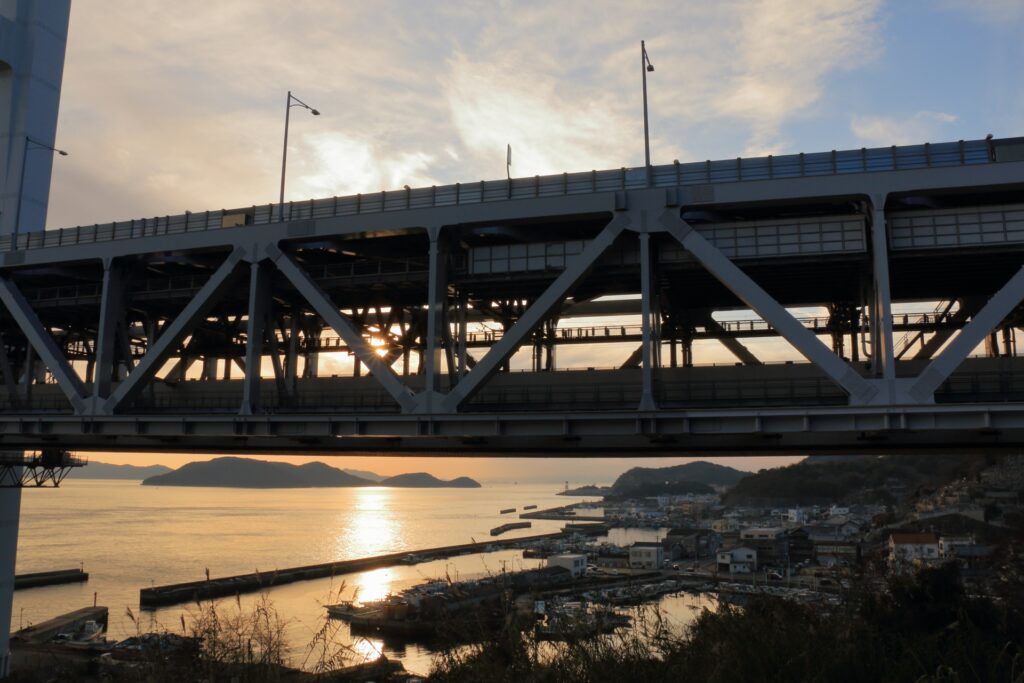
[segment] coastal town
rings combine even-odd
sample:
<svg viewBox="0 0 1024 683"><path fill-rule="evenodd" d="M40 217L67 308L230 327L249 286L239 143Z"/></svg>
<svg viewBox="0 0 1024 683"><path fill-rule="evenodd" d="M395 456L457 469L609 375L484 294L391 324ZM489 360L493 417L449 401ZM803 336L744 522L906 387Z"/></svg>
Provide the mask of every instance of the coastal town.
<svg viewBox="0 0 1024 683"><path fill-rule="evenodd" d="M350 622L354 631L434 640L469 612L479 617L481 604L500 622L502 602L511 603L542 638L559 639L586 637L630 625L625 606L657 602L667 594L696 593L742 604L751 594L829 607L842 603L858 590L883 590L888 579L942 566L955 565L960 580L973 594L997 597L1013 586L1020 587L1024 559L1019 541L1024 501L1024 456L1005 457L971 477L959 477L934 488L918 487L912 492L899 477L886 481L876 496L889 502L846 502L848 498L871 498L862 490L830 504L778 506L727 503L729 487L719 486L710 492L666 493L637 497L617 495L614 488L587 486L562 492L587 498L555 509L522 512L523 519L564 519L564 534L521 542L524 558L543 558L541 568L460 582L432 581L363 605L354 601L328 606L331 616ZM644 536L642 540L616 543L610 539L620 536ZM827 462L802 467L834 467ZM602 501L591 500L596 493L605 494Z"/></svg>

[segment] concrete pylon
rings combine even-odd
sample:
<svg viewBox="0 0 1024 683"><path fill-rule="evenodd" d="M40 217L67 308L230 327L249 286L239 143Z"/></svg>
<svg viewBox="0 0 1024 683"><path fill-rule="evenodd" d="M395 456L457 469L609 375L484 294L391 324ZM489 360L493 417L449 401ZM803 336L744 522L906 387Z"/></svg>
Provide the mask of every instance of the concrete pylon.
<svg viewBox="0 0 1024 683"><path fill-rule="evenodd" d="M19 525L21 489L16 487L0 489L0 679L8 677L10 670L9 637L12 614L16 555Z"/></svg>
<svg viewBox="0 0 1024 683"><path fill-rule="evenodd" d="M48 0L44 2L29 0L0 0L0 235L42 231L45 226L68 26L71 0ZM13 602L13 594L21 495L20 487L0 488L0 679L10 674L9 636Z"/></svg>
<svg viewBox="0 0 1024 683"><path fill-rule="evenodd" d="M54 147L70 7L70 0L48 0L41 2L30 0L0 0L0 235L41 231L45 225Z"/></svg>

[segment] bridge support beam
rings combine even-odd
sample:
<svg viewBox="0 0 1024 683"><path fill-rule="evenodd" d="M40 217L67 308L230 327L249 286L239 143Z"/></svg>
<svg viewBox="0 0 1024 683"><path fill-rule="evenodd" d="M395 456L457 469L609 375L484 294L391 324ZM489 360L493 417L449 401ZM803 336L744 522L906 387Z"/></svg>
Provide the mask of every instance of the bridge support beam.
<svg viewBox="0 0 1024 683"><path fill-rule="evenodd" d="M447 316L447 275L446 270L447 254L441 239L441 227L433 227L428 230L429 240L428 260L429 264L428 283L426 350L424 360L425 388L418 409L424 412L433 412L434 404L442 390L442 365L445 352L450 358L451 350L445 328L448 323Z"/></svg>
<svg viewBox="0 0 1024 683"><path fill-rule="evenodd" d="M84 410L86 390L83 383L69 363L51 335L45 328L13 281L5 277L0 277L0 300L8 311L48 369L71 404L76 413L80 413Z"/></svg>
<svg viewBox="0 0 1024 683"><path fill-rule="evenodd" d="M345 317L314 280L287 254L273 245L268 250L277 267L316 311L319 316L339 335L354 355L366 366L377 381L406 412L411 412L414 406L413 394L401 381L393 371L366 341L359 330Z"/></svg>
<svg viewBox="0 0 1024 683"><path fill-rule="evenodd" d="M443 403L444 411L456 412L460 404L472 397L484 384L519 347L522 343L553 311L557 310L576 285L585 278L600 257L615 241L630 221L628 215L620 213L601 230L551 284L488 351L458 385L449 392Z"/></svg>
<svg viewBox="0 0 1024 683"><path fill-rule="evenodd" d="M125 336L127 332L127 326L123 324L126 280L122 264L114 259L105 259L97 334L93 383L93 396L104 399L109 396L114 371L115 343L120 333L122 344L130 353L124 357L126 365L131 363L130 342Z"/></svg>
<svg viewBox="0 0 1024 683"><path fill-rule="evenodd" d="M817 366L833 381L848 393L852 404L861 405L869 403L877 393L877 389L864 379L851 367L834 353L780 304L759 286L725 255L678 215L678 209L671 208L666 210L661 219L663 227L714 276L743 302L771 325L800 353Z"/></svg>
<svg viewBox="0 0 1024 683"><path fill-rule="evenodd" d="M259 410L263 345L267 334L271 291L269 265L260 261L253 261L250 268L250 277L245 366L241 414L250 415Z"/></svg>
<svg viewBox="0 0 1024 683"><path fill-rule="evenodd" d="M913 383L909 390L911 396L921 402L933 402L934 393L957 367L967 358L969 354L991 334L1024 298L1024 267L1021 267L1016 273L988 302L956 336L942 353L931 362Z"/></svg>
<svg viewBox="0 0 1024 683"><path fill-rule="evenodd" d="M651 246L650 233L643 232L639 234L640 245L641 279L642 334L641 350L642 390L638 410L652 411L657 409L654 393L654 380L655 368L658 364L659 341L656 326L660 315L654 303L654 255Z"/></svg>
<svg viewBox="0 0 1024 683"><path fill-rule="evenodd" d="M888 245L885 210L885 195L878 195L872 198L873 207L871 233L872 257L873 268L872 273L873 281L871 307L872 367L875 375L881 377L889 389L890 398L895 398L892 390L895 379L895 361L893 343L893 326L890 287Z"/></svg>
<svg viewBox="0 0 1024 683"><path fill-rule="evenodd" d="M138 395L148 381L159 371L169 354L194 327L197 322L214 306L222 294L233 282L244 254L242 248L235 248L222 264L217 268L193 299L192 298L179 315L163 330L155 344L151 346L135 368L102 405L96 404L95 409L111 414Z"/></svg>

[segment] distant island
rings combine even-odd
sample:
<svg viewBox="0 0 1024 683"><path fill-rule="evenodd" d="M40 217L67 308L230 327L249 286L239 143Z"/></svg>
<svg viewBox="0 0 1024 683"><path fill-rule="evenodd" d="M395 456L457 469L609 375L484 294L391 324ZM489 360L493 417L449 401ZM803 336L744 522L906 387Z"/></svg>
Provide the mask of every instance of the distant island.
<svg viewBox="0 0 1024 683"><path fill-rule="evenodd" d="M401 488L480 488L480 483L467 477L459 477L450 481L439 479L427 473L412 473L383 478L377 480L356 476L350 472L332 467L320 462L313 462L300 465L234 457L223 457L205 461L191 462L178 469L146 478L141 483L145 486L179 486L245 488L309 488L377 486Z"/></svg>
<svg viewBox="0 0 1024 683"><path fill-rule="evenodd" d="M173 471L172 468L162 465L142 466L109 464L101 462L91 461L84 467L74 468L69 475L69 479L90 480L102 479L109 480L143 480L149 477L160 475Z"/></svg>
<svg viewBox="0 0 1024 683"><path fill-rule="evenodd" d="M450 480L441 480L426 472L402 474L387 478L379 482L378 486L384 486L408 488L480 488L481 484L474 480L465 476Z"/></svg>

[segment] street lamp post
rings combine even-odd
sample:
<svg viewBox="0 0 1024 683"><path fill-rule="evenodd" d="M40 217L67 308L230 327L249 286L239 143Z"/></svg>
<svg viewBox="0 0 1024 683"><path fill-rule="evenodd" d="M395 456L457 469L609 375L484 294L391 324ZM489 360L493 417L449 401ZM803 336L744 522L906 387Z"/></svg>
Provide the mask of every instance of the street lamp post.
<svg viewBox="0 0 1024 683"><path fill-rule="evenodd" d="M643 39L641 42L641 55L643 98L644 136L645 152L645 166L649 169L651 162L650 157L649 134L647 91L647 72L653 72L654 68L648 56Z"/></svg>
<svg viewBox="0 0 1024 683"><path fill-rule="evenodd" d="M20 214L24 192L25 170L27 163L27 155L31 145L36 145L38 148L55 152L62 156L68 156L67 152L44 143L37 141L26 135L24 139L22 162L20 171L19 186L16 205L14 226L12 234L13 241L15 249L20 226Z"/></svg>
<svg viewBox="0 0 1024 683"><path fill-rule="evenodd" d="M282 161L282 167L280 188L279 207L279 220L283 220L283 210L285 187L287 155L288 139L288 133L290 118L290 109L294 106L299 106L308 110L312 115L317 116L321 113L316 109L311 107L293 95L291 91L288 90L286 104L286 115Z"/></svg>

